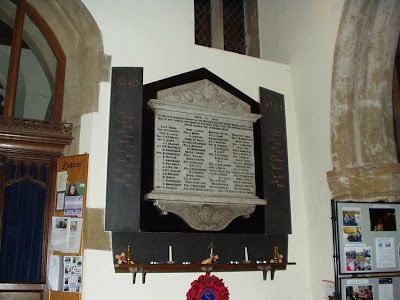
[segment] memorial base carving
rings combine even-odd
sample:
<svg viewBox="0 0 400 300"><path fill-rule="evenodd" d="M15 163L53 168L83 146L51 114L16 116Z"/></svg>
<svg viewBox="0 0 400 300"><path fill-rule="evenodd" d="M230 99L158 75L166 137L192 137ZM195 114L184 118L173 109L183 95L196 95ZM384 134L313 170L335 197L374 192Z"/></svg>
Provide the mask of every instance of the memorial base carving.
<svg viewBox="0 0 400 300"><path fill-rule="evenodd" d="M255 205L237 205L233 206L229 204L187 203L183 203L180 201L167 201L157 200L153 203L165 214L170 212L177 215L181 218L193 229L201 231L218 231L222 230L229 225L230 222L236 218L241 216L248 219L255 209Z"/></svg>
<svg viewBox="0 0 400 300"><path fill-rule="evenodd" d="M161 210L163 214L174 213L186 222L193 229L201 231L218 231L222 230L226 227L236 218L241 216L247 219L254 212L256 205L266 205L267 201L251 195L233 196L224 197L216 194L203 195L191 193L173 193L164 191L154 190L145 196L146 200L154 201L154 205Z"/></svg>

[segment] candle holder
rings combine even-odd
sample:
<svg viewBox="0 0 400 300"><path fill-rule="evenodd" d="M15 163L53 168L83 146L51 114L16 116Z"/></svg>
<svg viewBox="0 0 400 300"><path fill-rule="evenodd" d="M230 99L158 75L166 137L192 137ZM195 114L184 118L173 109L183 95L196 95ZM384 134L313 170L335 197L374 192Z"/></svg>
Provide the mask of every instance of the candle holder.
<svg viewBox="0 0 400 300"><path fill-rule="evenodd" d="M170 264L175 264L177 262L175 261L168 261L165 263Z"/></svg>
<svg viewBox="0 0 400 300"><path fill-rule="evenodd" d="M177 263L173 260L172 250L172 246L170 244L169 249L169 261L168 259L167 264L173 264Z"/></svg>
<svg viewBox="0 0 400 300"><path fill-rule="evenodd" d="M212 242L211 241L208 248L210 249L210 255L209 253L210 258L206 259L201 262L201 264L210 264L217 263L217 261L219 258L219 256L215 254L214 255L214 250L215 246Z"/></svg>
<svg viewBox="0 0 400 300"><path fill-rule="evenodd" d="M283 261L283 255L279 254L279 249L276 245L274 248L274 252L273 257L270 261L270 263L282 263Z"/></svg>
<svg viewBox="0 0 400 300"><path fill-rule="evenodd" d="M244 254L245 258L243 262L244 263L250 263L251 262L248 258L248 249L246 246L244 249Z"/></svg>
<svg viewBox="0 0 400 300"><path fill-rule="evenodd" d="M132 258L131 247L129 244L127 247L126 260L126 261L129 265L132 261Z"/></svg>

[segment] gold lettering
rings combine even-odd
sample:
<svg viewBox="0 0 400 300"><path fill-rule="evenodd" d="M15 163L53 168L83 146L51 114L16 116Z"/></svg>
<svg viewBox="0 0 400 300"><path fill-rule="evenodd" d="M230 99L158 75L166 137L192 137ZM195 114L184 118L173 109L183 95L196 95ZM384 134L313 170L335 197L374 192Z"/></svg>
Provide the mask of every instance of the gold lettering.
<svg viewBox="0 0 400 300"><path fill-rule="evenodd" d="M124 78L117 78L117 88L119 85L124 86L126 85L126 79Z"/></svg>
<svg viewBox="0 0 400 300"><path fill-rule="evenodd" d="M283 108L283 104L280 104L272 101L268 101L265 103L265 107L269 109L275 109L275 110L277 109L282 110Z"/></svg>
<svg viewBox="0 0 400 300"><path fill-rule="evenodd" d="M123 128L132 129L133 131L134 127L134 126L123 124Z"/></svg>
<svg viewBox="0 0 400 300"><path fill-rule="evenodd" d="M130 141L126 140L117 139L117 143L130 143L128 142Z"/></svg>
<svg viewBox="0 0 400 300"><path fill-rule="evenodd" d="M134 119L134 117L132 116L124 115L124 113L121 117L121 118L126 119Z"/></svg>
<svg viewBox="0 0 400 300"><path fill-rule="evenodd" d="M119 78L117 78L116 82L116 86L119 87L119 86L128 88L129 89L133 87L134 87L138 88L140 85L138 80L134 79L127 79L123 77Z"/></svg>

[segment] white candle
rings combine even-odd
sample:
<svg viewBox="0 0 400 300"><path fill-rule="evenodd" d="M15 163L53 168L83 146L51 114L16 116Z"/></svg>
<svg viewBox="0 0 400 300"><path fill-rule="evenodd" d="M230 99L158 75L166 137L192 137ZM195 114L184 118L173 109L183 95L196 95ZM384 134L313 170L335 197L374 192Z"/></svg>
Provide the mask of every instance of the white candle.
<svg viewBox="0 0 400 300"><path fill-rule="evenodd" d="M172 246L169 246L169 261L172 262L173 261L172 258Z"/></svg>
<svg viewBox="0 0 400 300"><path fill-rule="evenodd" d="M245 261L248 261L248 250L246 246L245 249Z"/></svg>

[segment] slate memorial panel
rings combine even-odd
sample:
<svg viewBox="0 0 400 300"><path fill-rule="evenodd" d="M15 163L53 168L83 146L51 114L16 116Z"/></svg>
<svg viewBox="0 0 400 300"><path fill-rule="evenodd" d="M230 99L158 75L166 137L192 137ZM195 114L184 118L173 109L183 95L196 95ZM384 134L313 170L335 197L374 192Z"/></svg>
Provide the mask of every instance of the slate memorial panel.
<svg viewBox="0 0 400 300"><path fill-rule="evenodd" d="M139 207L140 199L141 140L142 116L143 82L143 68L129 67L112 67L109 132L107 182L106 205L106 213L105 224L106 230L119 231L139 230L140 211L135 206Z"/></svg>
<svg viewBox="0 0 400 300"><path fill-rule="evenodd" d="M290 201L289 180L288 161L284 97L283 95L264 88L260 88L260 111L262 115L261 124L261 135L263 154L264 197L269 200L266 210L265 224L266 233L277 234L286 234L291 233L290 210ZM275 213L279 210L279 214Z"/></svg>

